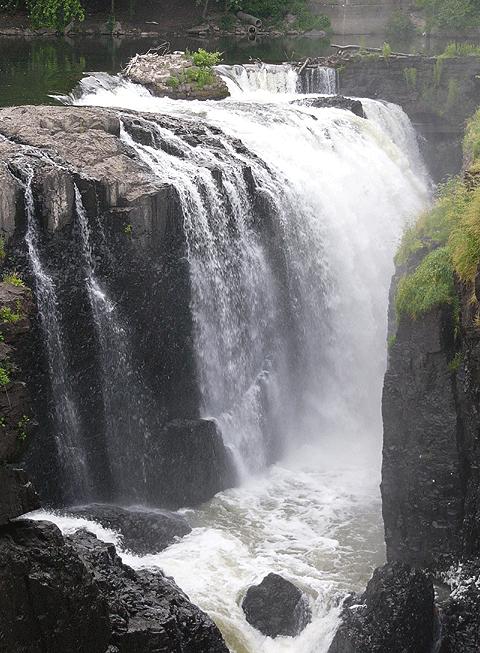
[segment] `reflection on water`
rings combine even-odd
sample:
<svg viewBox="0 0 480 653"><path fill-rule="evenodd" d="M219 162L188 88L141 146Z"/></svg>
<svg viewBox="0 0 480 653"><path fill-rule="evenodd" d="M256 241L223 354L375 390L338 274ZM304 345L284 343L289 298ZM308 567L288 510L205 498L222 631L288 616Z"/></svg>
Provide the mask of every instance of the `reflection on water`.
<svg viewBox="0 0 480 653"><path fill-rule="evenodd" d="M225 63L245 63L252 59L276 63L308 57L324 56L332 52L327 41L321 39L304 37L260 38L253 42L246 39L222 38L214 40L180 37L171 37L167 35L153 38L113 38L109 37L32 39L0 37L0 106L54 103L49 94L67 94L80 80L87 71L118 72L135 53L144 51L168 41L172 50L196 49L200 46L223 51ZM408 43L391 43L396 51L435 53L443 52L447 40L438 39L432 40L419 37ZM360 44L370 47L381 47L385 38L381 35L369 36L335 36L331 40L337 44Z"/></svg>

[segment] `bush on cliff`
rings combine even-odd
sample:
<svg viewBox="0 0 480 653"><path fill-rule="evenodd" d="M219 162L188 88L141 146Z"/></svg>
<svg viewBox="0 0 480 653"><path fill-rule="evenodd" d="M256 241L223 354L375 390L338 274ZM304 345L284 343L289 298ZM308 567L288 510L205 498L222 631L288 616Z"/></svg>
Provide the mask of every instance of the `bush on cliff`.
<svg viewBox="0 0 480 653"><path fill-rule="evenodd" d="M464 176L451 180L441 188L437 200L432 209L421 215L417 222L405 232L402 242L396 257L396 265L408 265L415 253L424 248L429 252L412 272L401 279L398 285L396 297L396 306L399 314L405 314L415 318L441 303L454 303L454 274L462 282L471 284L475 279L480 262L480 109L468 123L464 143L464 151L469 164Z"/></svg>

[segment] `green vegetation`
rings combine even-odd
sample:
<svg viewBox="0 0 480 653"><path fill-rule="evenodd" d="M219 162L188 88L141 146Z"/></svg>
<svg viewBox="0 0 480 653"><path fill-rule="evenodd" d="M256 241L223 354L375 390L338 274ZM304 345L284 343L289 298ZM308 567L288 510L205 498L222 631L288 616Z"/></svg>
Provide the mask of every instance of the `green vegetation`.
<svg viewBox="0 0 480 653"><path fill-rule="evenodd" d="M389 335L387 339L387 344L389 349L393 347L395 345L396 341L396 335L394 334L390 335Z"/></svg>
<svg viewBox="0 0 480 653"><path fill-rule="evenodd" d="M5 428L6 424L6 417L4 416L0 416L0 426L1 428Z"/></svg>
<svg viewBox="0 0 480 653"><path fill-rule="evenodd" d="M406 41L410 40L415 35L415 27L409 15L397 9L392 15L387 23L386 30L386 35L390 40L395 41L401 40Z"/></svg>
<svg viewBox="0 0 480 653"><path fill-rule="evenodd" d="M427 30L430 31L433 27L442 30L452 29L460 31L480 25L480 6L477 0L417 0L418 7L423 9L427 22Z"/></svg>
<svg viewBox="0 0 480 653"><path fill-rule="evenodd" d="M128 236L131 236L133 231L133 227L132 224L126 224L123 229L123 233Z"/></svg>
<svg viewBox="0 0 480 653"><path fill-rule="evenodd" d="M396 299L396 307L399 314L405 314L414 319L439 304L455 304L454 275L465 284L473 284L480 262L480 186L470 182L469 176L454 178L441 187L435 204L432 209L420 216L415 225L406 230L396 257L397 265L409 264L417 251L426 248L427 254L413 272L401 279L398 285ZM480 171L480 109L468 123L465 139L465 151L471 162L469 172ZM474 303L477 303L476 295L472 295Z"/></svg>
<svg viewBox="0 0 480 653"><path fill-rule="evenodd" d="M19 9L27 9L31 23L34 28L52 28L62 32L66 26L75 20L83 21L85 17L84 10L79 0L4 0L0 2L0 11L10 12Z"/></svg>
<svg viewBox="0 0 480 653"><path fill-rule="evenodd" d="M16 272L13 272L9 274L5 274L3 277L3 282L13 285L17 287L25 287L25 283L24 282L19 275L16 274Z"/></svg>
<svg viewBox="0 0 480 653"><path fill-rule="evenodd" d="M5 366L1 365L0 366L0 387L4 388L9 385L11 381L8 370Z"/></svg>
<svg viewBox="0 0 480 653"><path fill-rule="evenodd" d="M476 56L480 56L480 46L471 43L461 42L463 43L451 42L446 47L444 51L440 56L440 58L445 59L457 57Z"/></svg>
<svg viewBox="0 0 480 653"><path fill-rule="evenodd" d="M191 53L191 59L194 65L200 68L211 68L216 65L220 63L222 59L222 55L219 51L213 52L209 52L202 48L200 48L195 52Z"/></svg>
<svg viewBox="0 0 480 653"><path fill-rule="evenodd" d="M0 237L0 261L1 263L4 259L6 254L5 249L5 242L3 237Z"/></svg>
<svg viewBox="0 0 480 653"><path fill-rule="evenodd" d="M464 357L462 353L461 352L457 352L451 361L449 362L448 367L451 372L457 372L460 367L463 361Z"/></svg>
<svg viewBox="0 0 480 653"><path fill-rule="evenodd" d="M384 59L388 59L391 55L392 53L392 49L389 43L385 42L384 41L382 48L382 55Z"/></svg>
<svg viewBox="0 0 480 653"><path fill-rule="evenodd" d="M441 304L453 304L455 300L453 269L450 254L447 247L442 247L434 250L424 258L414 272L400 280L397 290L396 299L396 309L399 315L405 314L414 319Z"/></svg>
<svg viewBox="0 0 480 653"><path fill-rule="evenodd" d="M4 306L0 309L0 321L4 323L16 323L22 319L22 316L17 303L17 312L13 311L10 307Z"/></svg>
<svg viewBox="0 0 480 653"><path fill-rule="evenodd" d="M404 69L404 74L407 85L409 89L415 90L417 85L417 79L418 73L417 68L413 67L409 67Z"/></svg>

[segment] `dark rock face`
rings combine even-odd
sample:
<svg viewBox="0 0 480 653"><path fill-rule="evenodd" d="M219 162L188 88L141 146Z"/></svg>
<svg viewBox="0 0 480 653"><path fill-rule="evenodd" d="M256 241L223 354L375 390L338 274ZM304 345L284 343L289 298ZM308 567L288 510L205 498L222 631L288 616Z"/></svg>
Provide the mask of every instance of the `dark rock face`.
<svg viewBox="0 0 480 653"><path fill-rule="evenodd" d="M164 505L172 509L177 509L183 506L196 506L206 501L218 492L234 485L236 481L236 474L231 456L223 444L221 435L215 422L211 420L200 419L196 420L179 420L168 423L157 440L151 442L152 453L148 464L152 466L151 475L155 480L151 492L151 502L161 497ZM165 471L161 474L154 474L157 465Z"/></svg>
<svg viewBox="0 0 480 653"><path fill-rule="evenodd" d="M461 564L454 574L455 578L451 583L453 591L445 603L441 606L442 640L439 653L478 653L480 638L480 561L478 558Z"/></svg>
<svg viewBox="0 0 480 653"><path fill-rule="evenodd" d="M123 564L117 555L113 545L100 542L91 533L81 531L67 539L74 547L87 568L93 575L108 606L109 617L112 630L111 643L121 653L169 653L175 651L183 651L187 653L229 653L221 635L214 623L200 610L191 604L174 582L161 574L144 571L136 572Z"/></svg>
<svg viewBox="0 0 480 653"><path fill-rule="evenodd" d="M68 502L118 502L124 505L149 502L160 506L177 507L191 500L199 504L230 483L230 465L220 437L211 433L205 450L214 456L204 472L197 471L192 478L196 488L177 492L184 481L184 469L176 475L165 452L172 444L167 425L174 419L195 420L199 417L199 393L194 349L190 279L182 212L178 194L173 185L162 183L120 138L120 116L114 111L81 107L19 107L0 110L0 133L8 139L0 141L0 175L7 181L0 189L0 206L8 207L8 220L1 227L8 239L6 265L21 272L30 287L34 288L24 240L26 221L21 173L32 168L35 211L40 227L41 252L55 285L71 384L91 482L88 496L69 496ZM116 426L127 434L119 438L130 446L116 448L114 464L106 443L105 380L101 366L101 347L85 282L85 269L75 204L74 183L79 188L87 214L97 277L115 306L128 345L129 369L112 399L120 410L129 402L128 415ZM60 459L55 444L55 418L43 334L38 320L33 320L33 357L18 392L34 388L32 414L41 426L27 453L26 466L43 499L54 505L65 505L66 489L59 486ZM125 112L121 118L126 131L143 143L155 137L150 125L158 121L194 147L207 136L201 125L178 120ZM209 132L209 144L225 148L222 139ZM135 474L141 476L145 469L152 475L137 483L129 481ZM115 465L129 469L131 474L115 477ZM178 439L190 447L188 437ZM176 446L177 460L183 458ZM161 480L175 476L171 483Z"/></svg>
<svg viewBox="0 0 480 653"><path fill-rule="evenodd" d="M243 610L249 623L265 635L274 638L280 636L289 636L293 637L299 634L311 620L311 613L307 598L303 592L293 584L275 573L269 573L258 586L250 586L242 603Z"/></svg>
<svg viewBox="0 0 480 653"><path fill-rule="evenodd" d="M72 547L66 543L56 525L44 522L19 521L0 528L0 593L2 597L0 615L1 649L14 653L64 653L68 651L78 651L82 653L105 653L110 636L110 627L107 605L94 579Z"/></svg>
<svg viewBox="0 0 480 653"><path fill-rule="evenodd" d="M292 104L296 104L304 106L319 108L336 108L350 111L359 117L364 118L365 116L364 110L361 101L354 99L341 96L332 96L330 97L306 98L305 99L293 101Z"/></svg>
<svg viewBox="0 0 480 653"><path fill-rule="evenodd" d="M38 509L40 506L39 498L32 484L23 470L12 465L4 465L0 462L0 525L6 524L10 520L27 512Z"/></svg>
<svg viewBox="0 0 480 653"><path fill-rule="evenodd" d="M450 307L436 309L417 321L402 318L398 326L395 344L390 348L388 367L385 377L383 395L384 436L382 478L382 498L388 560L401 560L418 565L429 565L460 550L464 494L460 450L462 434L458 421L454 380L449 365L454 356L452 315Z"/></svg>
<svg viewBox="0 0 480 653"><path fill-rule="evenodd" d="M66 509L66 513L75 516L79 516L94 520L106 528L113 529L121 534L123 548L142 556L149 553L156 553L166 548L178 538L182 537L191 532L191 528L185 518L180 515L168 511L138 508L131 508L127 509L116 506L103 504L93 504L85 506L77 506Z"/></svg>
<svg viewBox="0 0 480 653"><path fill-rule="evenodd" d="M433 57L384 58L380 56L353 57L343 63L338 71L339 91L342 95L386 100L400 105L409 116L421 136L419 144L434 180L438 181L449 175L458 174L462 165L462 142L465 121L474 113L480 101L480 57L456 57L449 59L437 59Z"/></svg>
<svg viewBox="0 0 480 653"><path fill-rule="evenodd" d="M434 639L434 594L432 581L421 571L413 569L402 563L393 563L377 569L362 596L349 598L342 615L342 622L329 649L329 653L396 653L430 653Z"/></svg>

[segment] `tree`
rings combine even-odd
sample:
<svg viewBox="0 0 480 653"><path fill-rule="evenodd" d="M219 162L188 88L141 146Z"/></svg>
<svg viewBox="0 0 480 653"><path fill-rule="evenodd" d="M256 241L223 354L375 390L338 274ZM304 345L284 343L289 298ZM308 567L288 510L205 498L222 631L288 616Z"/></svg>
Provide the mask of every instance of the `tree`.
<svg viewBox="0 0 480 653"><path fill-rule="evenodd" d="M74 20L84 20L85 16L83 8L79 0L27 0L27 6L32 24L36 28L43 27L54 28L61 32L68 24Z"/></svg>

